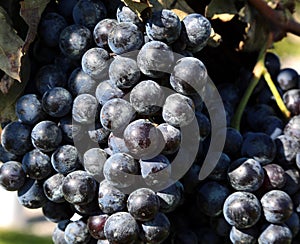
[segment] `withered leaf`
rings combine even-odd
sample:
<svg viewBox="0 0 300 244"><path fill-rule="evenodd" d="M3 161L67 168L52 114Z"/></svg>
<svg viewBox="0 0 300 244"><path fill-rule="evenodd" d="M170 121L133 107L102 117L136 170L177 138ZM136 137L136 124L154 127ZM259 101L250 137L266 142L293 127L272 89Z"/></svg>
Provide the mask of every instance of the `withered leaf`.
<svg viewBox="0 0 300 244"><path fill-rule="evenodd" d="M1 25L0 32L0 69L4 71L8 75L14 79L21 81L20 74L21 67L22 49L24 42L17 34L15 30L11 27L11 21L5 10L0 6L0 27Z"/></svg>
<svg viewBox="0 0 300 244"><path fill-rule="evenodd" d="M208 5L206 8L205 16L212 19L217 19L217 18L223 21L224 22L230 21L238 12L233 0L212 0Z"/></svg>
<svg viewBox="0 0 300 244"><path fill-rule="evenodd" d="M6 74L4 74L4 75L0 81L0 90L3 94L7 94L9 91L10 87L14 84L15 80L11 77Z"/></svg>

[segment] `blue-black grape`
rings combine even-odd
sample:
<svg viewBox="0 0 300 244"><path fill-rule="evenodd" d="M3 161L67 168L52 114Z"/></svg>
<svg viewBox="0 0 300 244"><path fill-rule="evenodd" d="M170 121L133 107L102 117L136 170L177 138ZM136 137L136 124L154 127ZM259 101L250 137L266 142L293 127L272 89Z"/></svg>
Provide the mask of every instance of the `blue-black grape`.
<svg viewBox="0 0 300 244"><path fill-rule="evenodd" d="M179 38L181 31L181 23L179 18L173 11L166 9L165 9L158 11L154 11L151 16L147 21L145 25L146 25L146 32L148 36L151 40L155 40L164 42L169 45L174 42Z"/></svg>
<svg viewBox="0 0 300 244"><path fill-rule="evenodd" d="M267 190L278 189L280 189L284 187L286 183L286 175L284 170L280 165L272 163L273 164L268 164L264 166L263 167L265 173L263 174L265 175L264 179L263 188Z"/></svg>
<svg viewBox="0 0 300 244"><path fill-rule="evenodd" d="M257 243L257 240L259 233L257 229L253 227L251 228L243 229L239 229L234 226L232 226L230 233L230 239L232 243L238 243L253 244Z"/></svg>
<svg viewBox="0 0 300 244"><path fill-rule="evenodd" d="M240 151L242 146L243 140L243 138L240 132L236 129L231 127L227 127L226 131L226 135L225 144L223 150L224 153L228 154L229 157L233 157L236 158L240 156Z"/></svg>
<svg viewBox="0 0 300 244"><path fill-rule="evenodd" d="M134 11L129 7L122 3L118 6L116 13L116 17L118 22L130 22L134 24L139 27L139 29L143 30L145 28L144 25L144 24L135 11Z"/></svg>
<svg viewBox="0 0 300 244"><path fill-rule="evenodd" d="M197 13L193 13L188 15L182 20L182 29L180 38L186 45L186 49L194 53L194 52L198 52L203 49L206 45L211 33L211 25L208 19L202 15Z"/></svg>
<svg viewBox="0 0 300 244"><path fill-rule="evenodd" d="M136 221L129 213L125 212L119 212L111 215L106 221L104 227L104 232L105 236L110 243L129 244L135 244L138 238L138 225Z"/></svg>
<svg viewBox="0 0 300 244"><path fill-rule="evenodd" d="M282 134L275 139L276 147L277 151L276 156L276 161L282 165L291 165L295 163L296 156L298 151L299 151L300 147L299 141L294 137L286 134Z"/></svg>
<svg viewBox="0 0 300 244"><path fill-rule="evenodd" d="M248 124L253 131L257 131L264 123L264 119L268 116L273 115L275 115L275 113L274 109L270 106L266 104L259 104L252 106L246 110L246 120Z"/></svg>
<svg viewBox="0 0 300 244"><path fill-rule="evenodd" d="M281 224L285 222L291 215L293 211L293 204L291 199L289 195L285 192L281 190L272 190L268 192L261 198L261 202L264 215L267 221L271 223L277 224Z"/></svg>
<svg viewBox="0 0 300 244"><path fill-rule="evenodd" d="M51 12L46 14L40 19L38 30L39 35L45 44L50 47L54 47L58 46L59 42L59 37L62 30L68 26L67 22L64 17L55 12Z"/></svg>
<svg viewBox="0 0 300 244"><path fill-rule="evenodd" d="M84 153L83 158L83 164L85 171L86 171L92 175L94 179L100 182L104 179L103 170L104 165L106 160L107 160L107 155L105 151L99 148L91 148Z"/></svg>
<svg viewBox="0 0 300 244"><path fill-rule="evenodd" d="M6 151L2 145L1 143L0 146L0 162L3 162L4 163L8 161L17 161L19 160L19 156L18 156L7 151Z"/></svg>
<svg viewBox="0 0 300 244"><path fill-rule="evenodd" d="M108 66L108 61L110 58L109 54L105 49L97 47L93 47L95 48L91 48L85 52L83 56L82 55L81 64L82 70L92 78L97 81L100 81L106 77L107 70Z"/></svg>
<svg viewBox="0 0 300 244"><path fill-rule="evenodd" d="M95 42L97 46L101 48L107 49L109 48L108 43L108 35L109 33L112 29L118 23L117 20L113 19L109 19L107 18L98 22L94 28L93 33L93 37Z"/></svg>
<svg viewBox="0 0 300 244"><path fill-rule="evenodd" d="M215 167L208 177L208 178L216 181L227 180L228 178L228 170L231 164L231 160L228 155L223 152L220 157Z"/></svg>
<svg viewBox="0 0 300 244"><path fill-rule="evenodd" d="M31 140L34 147L42 151L43 152L50 152L55 150L60 144L62 140L62 133L60 129L57 125L57 124L52 121L45 120L40 122L33 127L31 134Z"/></svg>
<svg viewBox="0 0 300 244"><path fill-rule="evenodd" d="M153 220L152 220L141 223L141 232L142 240L146 241L146 243L157 244L162 243L166 240L170 233L171 229L171 224L168 218L165 214L159 212L159 214L158 212Z"/></svg>
<svg viewBox="0 0 300 244"><path fill-rule="evenodd" d="M171 73L172 68L174 61L174 54L171 49L168 45L160 41L151 41L144 44L140 50L137 57L137 64L142 73L152 78L158 78L163 77L165 73Z"/></svg>
<svg viewBox="0 0 300 244"><path fill-rule="evenodd" d="M31 131L31 127L27 125L17 121L14 121L5 126L1 134L1 144L4 149L9 152L15 155L20 156L24 155L27 152L32 148L31 139L30 140Z"/></svg>
<svg viewBox="0 0 300 244"><path fill-rule="evenodd" d="M108 138L108 146L110 150L111 150L113 154L118 153L124 153L129 154L130 152L126 145L125 144L124 138L116 136L113 132L111 132Z"/></svg>
<svg viewBox="0 0 300 244"><path fill-rule="evenodd" d="M206 85L208 77L207 70L203 62L196 58L192 57L183 57L177 61L171 74L170 79L170 83L173 89L177 92L187 95L196 94L202 91L203 87Z"/></svg>
<svg viewBox="0 0 300 244"><path fill-rule="evenodd" d="M139 82L140 77L141 73L139 69L135 60L130 58L120 56L116 56L114 60L112 62L109 67L109 76L110 80L114 82L119 88L130 88Z"/></svg>
<svg viewBox="0 0 300 244"><path fill-rule="evenodd" d="M124 96L124 92L119 88L118 87L114 81L110 80L107 80L100 82L96 89L95 95L98 101L101 105L103 105L109 100L115 98L121 98Z"/></svg>
<svg viewBox="0 0 300 244"><path fill-rule="evenodd" d="M62 174L65 175L69 173L78 169L80 169L81 165L79 157L79 153L76 147L66 144L59 147L52 153L51 158L51 163L53 167L57 172Z"/></svg>
<svg viewBox="0 0 300 244"><path fill-rule="evenodd" d="M161 132L163 136L165 145L163 149L162 153L168 155L168 154L172 154L178 151L180 146L181 140L181 131L177 128L167 123L163 123L156 127L161 131Z"/></svg>
<svg viewBox="0 0 300 244"><path fill-rule="evenodd" d="M73 8L72 15L73 15L73 19L76 24L82 25L92 30L99 21L103 19L107 16L107 10L105 6L102 1L90 0L79 0Z"/></svg>
<svg viewBox="0 0 300 244"><path fill-rule="evenodd" d="M283 225L271 224L267 226L260 235L258 239L258 244L273 243L292 243L292 233L290 229L285 225Z"/></svg>
<svg viewBox="0 0 300 244"><path fill-rule="evenodd" d="M95 80L89 75L83 71L81 67L78 67L74 69L70 75L68 81L68 89L73 96L74 97L75 97L81 94L88 93L86 94L91 94L93 95L98 84L99 83Z"/></svg>
<svg viewBox="0 0 300 244"><path fill-rule="evenodd" d="M209 118L204 114L200 112L196 112L195 115L198 123L199 129L200 137L202 141L206 139L210 134L211 130L211 124Z"/></svg>
<svg viewBox="0 0 300 244"><path fill-rule="evenodd" d="M257 197L253 194L249 192L238 191L233 193L228 196L224 203L223 209L223 213L226 220L229 224L241 229L253 227L257 223L260 218L261 214L261 206L259 201Z"/></svg>
<svg viewBox="0 0 300 244"><path fill-rule="evenodd" d="M291 89L287 91L283 94L283 100L288 110L294 115L298 115L300 112L300 89Z"/></svg>
<svg viewBox="0 0 300 244"><path fill-rule="evenodd" d="M73 204L73 206L75 210L76 213L82 216L87 217L89 216L101 214L102 212L99 206L98 202L98 198L96 195L93 199L93 200L86 204Z"/></svg>
<svg viewBox="0 0 300 244"><path fill-rule="evenodd" d="M158 212L160 207L160 201L158 197L153 190L152 190L148 188L139 188L129 194L127 201L127 208L129 213L137 220L142 222L152 220Z"/></svg>
<svg viewBox="0 0 300 244"><path fill-rule="evenodd" d="M0 166L0 184L5 190L10 191L16 191L20 189L24 184L26 179L26 175L24 171L20 162L14 161L8 161Z"/></svg>
<svg viewBox="0 0 300 244"><path fill-rule="evenodd" d="M65 202L60 203L56 203L51 201L47 201L42 207L42 212L46 220L56 223L61 222L59 221L69 220L74 214L74 212L69 203Z"/></svg>
<svg viewBox="0 0 300 244"><path fill-rule="evenodd" d="M62 189L64 196L65 200L73 204L86 204L92 201L95 196L96 192L97 185L95 180L94 179L90 174L85 171L81 170L75 170L67 175L64 180L62 185Z"/></svg>
<svg viewBox="0 0 300 244"><path fill-rule="evenodd" d="M72 96L68 90L64 88L60 87L56 87L44 93L42 100L42 106L44 111L48 114L53 117L62 117L68 114L70 111L72 107L72 103L73 101Z"/></svg>
<svg viewBox="0 0 300 244"><path fill-rule="evenodd" d="M112 155L105 161L103 168L103 173L105 178L111 185L116 187L119 188L123 188L128 187L134 184L135 183L135 179L134 175L137 175L139 172L139 167L138 163L133 157L128 154L122 153L116 153Z"/></svg>
<svg viewBox="0 0 300 244"><path fill-rule="evenodd" d="M265 60L264 61L265 66L270 74L272 78L272 79L276 78L280 70L281 65L279 56L276 54L271 52L267 52L265 56Z"/></svg>
<svg viewBox="0 0 300 244"><path fill-rule="evenodd" d="M228 177L231 185L235 190L242 191L246 191L253 192L259 189L263 183L264 179L264 171L260 163L254 159L241 158L231 163L228 170Z"/></svg>
<svg viewBox="0 0 300 244"><path fill-rule="evenodd" d="M79 219L79 220L71 222L66 226L64 233L64 238L67 244L71 244L89 243L87 242L91 239L91 235L89 233L86 222L82 219Z"/></svg>
<svg viewBox="0 0 300 244"><path fill-rule="evenodd" d="M128 22L121 22L114 26L108 35L108 43L109 47L114 53L119 55L121 54L125 54L131 51L138 50L143 44L143 34L138 28L135 24Z"/></svg>
<svg viewBox="0 0 300 244"><path fill-rule="evenodd" d="M286 182L283 188L280 189L285 192L291 196L297 192L299 189L300 191L300 173L298 168L292 166L285 170L285 174Z"/></svg>
<svg viewBox="0 0 300 244"><path fill-rule="evenodd" d="M67 243L64 238L64 231L66 227L70 222L70 220L65 220L63 221L59 221L61 222L57 223L53 231L52 236L52 240L54 244L67 244Z"/></svg>
<svg viewBox="0 0 300 244"><path fill-rule="evenodd" d="M298 213L294 211L291 216L290 216L288 220L285 221L285 223L291 231L293 236L293 237L297 236L298 232L299 234L300 226L300 221Z"/></svg>
<svg viewBox="0 0 300 244"><path fill-rule="evenodd" d="M107 180L104 180L100 182L98 196L98 201L100 208L103 212L103 213L110 214L115 213L121 211L125 209L126 205L127 196L121 191L115 187L110 184Z"/></svg>
<svg viewBox="0 0 300 244"><path fill-rule="evenodd" d="M24 171L30 178L39 180L47 178L52 172L52 165L51 167L50 157L46 154L37 149L34 149L23 156L22 162L22 166L24 170Z"/></svg>
<svg viewBox="0 0 300 244"><path fill-rule="evenodd" d="M62 72L59 68L52 64L48 64L50 65L45 65L40 68L37 72L35 76L36 87L40 94L42 95L47 91L53 88L58 86L61 87L65 87L67 82L65 75Z"/></svg>
<svg viewBox="0 0 300 244"><path fill-rule="evenodd" d="M190 124L195 118L195 109L194 104L192 99L186 96L177 93L173 93L175 94L172 94L167 97L163 106L162 112L162 116L165 122L166 122L176 127L182 127Z"/></svg>
<svg viewBox="0 0 300 244"><path fill-rule="evenodd" d="M45 116L44 111L43 113L41 101L37 95L35 94L28 94L21 96L16 102L16 108L15 106L16 114L17 116L20 121L25 124L33 125L42 120Z"/></svg>
<svg viewBox="0 0 300 244"><path fill-rule="evenodd" d="M51 176L44 181L43 186L44 193L45 195L50 201L58 203L63 202L65 201L64 196L62 190L62 186L65 176L59 173L58 173Z"/></svg>
<svg viewBox="0 0 300 244"><path fill-rule="evenodd" d="M298 73L295 69L289 68L285 68L280 70L277 76L277 81L282 90L286 91L287 90L293 89L298 87L299 74Z"/></svg>
<svg viewBox="0 0 300 244"><path fill-rule="evenodd" d="M140 81L131 91L130 94L130 102L133 107L139 114L148 115L153 114L159 111L161 108L164 102L164 92L160 85L155 82L151 80Z"/></svg>
<svg viewBox="0 0 300 244"><path fill-rule="evenodd" d="M83 133L82 134L83 129L82 126L78 123L77 123L72 119L72 115L68 115L66 116L61 118L59 121L58 125L61 130L63 138L64 141L68 143L73 143L74 141L74 139L79 140L81 137L82 139Z"/></svg>
<svg viewBox="0 0 300 244"><path fill-rule="evenodd" d="M93 96L89 94L81 94L76 97L73 102L72 112L72 116L74 120L82 124L90 124L96 121L96 116L98 107L98 103L97 99Z"/></svg>
<svg viewBox="0 0 300 244"><path fill-rule="evenodd" d="M86 51L91 47L92 43L92 35L90 30L86 27L81 25L74 24L68 26L64 29L62 31L60 35L59 45L60 49L63 54L71 59L75 60L79 60Z"/></svg>

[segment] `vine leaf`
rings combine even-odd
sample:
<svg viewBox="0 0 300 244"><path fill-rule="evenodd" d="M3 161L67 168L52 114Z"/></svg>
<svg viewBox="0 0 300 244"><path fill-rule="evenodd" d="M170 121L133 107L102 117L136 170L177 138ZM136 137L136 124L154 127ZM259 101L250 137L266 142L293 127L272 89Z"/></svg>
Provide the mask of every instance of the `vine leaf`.
<svg viewBox="0 0 300 244"><path fill-rule="evenodd" d="M0 27L1 25L0 32L0 69L4 71L8 75L13 78L21 82L20 73L21 67L22 49L24 42L17 34L15 30L11 27L11 21L5 10L0 6Z"/></svg>
<svg viewBox="0 0 300 244"><path fill-rule="evenodd" d="M38 25L42 14L45 8L49 2L51 0L25 0L20 3L21 5L20 13L21 17L25 20L29 27L24 45L22 50L24 53L28 51L29 46L35 38L37 33Z"/></svg>

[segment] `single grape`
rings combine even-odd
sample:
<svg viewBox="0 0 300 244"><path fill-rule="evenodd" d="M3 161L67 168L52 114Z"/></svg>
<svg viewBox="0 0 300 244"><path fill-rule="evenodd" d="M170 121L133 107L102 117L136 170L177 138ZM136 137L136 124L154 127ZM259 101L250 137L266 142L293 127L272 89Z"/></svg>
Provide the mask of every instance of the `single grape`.
<svg viewBox="0 0 300 244"><path fill-rule="evenodd" d="M135 24L128 22L121 22L114 26L110 32L108 34L108 43L109 47L114 53L118 55L127 53L131 51L138 50L140 49L143 44L143 35L142 33Z"/></svg>
<svg viewBox="0 0 300 244"><path fill-rule="evenodd" d="M263 186L264 189L269 190L275 189L279 189L284 187L286 183L286 175L284 170L280 165L276 164L268 164L264 166L263 167L265 174Z"/></svg>
<svg viewBox="0 0 300 244"><path fill-rule="evenodd" d="M103 48L107 50L109 48L108 43L108 35L112 28L118 24L117 20L107 18L102 20L97 23L93 30L93 37L95 42L98 47Z"/></svg>
<svg viewBox="0 0 300 244"><path fill-rule="evenodd" d="M260 235L258 239L258 244L271 243L292 243L292 233L290 229L285 225L282 225L270 224Z"/></svg>
<svg viewBox="0 0 300 244"><path fill-rule="evenodd" d="M62 185L62 189L64 196L65 200L73 204L86 204L92 201L96 193L96 189L97 185L95 180L94 179L90 174L85 171L81 170L75 170L67 175L64 180Z"/></svg>
<svg viewBox="0 0 300 244"><path fill-rule="evenodd" d="M104 231L104 227L105 223L109 216L110 215L105 214L101 214L101 215L90 216L88 219L87 224L90 235L96 239L105 239Z"/></svg>
<svg viewBox="0 0 300 244"><path fill-rule="evenodd" d="M151 40L154 40L161 41L169 45L174 42L179 38L181 31L181 23L179 18L173 11L166 9L165 9L158 11L154 11L151 16L147 21L145 25L146 27L146 32L148 36Z"/></svg>
<svg viewBox="0 0 300 244"><path fill-rule="evenodd" d="M109 54L105 49L97 47L93 47L95 48L91 48L84 53L81 60L81 66L83 71L87 74L93 79L97 81L101 81L101 80L105 79L108 67L108 61L110 58Z"/></svg>
<svg viewBox="0 0 300 244"><path fill-rule="evenodd" d="M93 176L93 178L99 182L100 182L104 179L103 170L104 165L106 160L107 160L107 155L105 151L99 148L91 148L84 153L83 158L83 164L85 171L86 171Z"/></svg>
<svg viewBox="0 0 300 244"><path fill-rule="evenodd" d="M91 235L89 233L86 222L82 219L79 219L79 220L72 222L69 223L66 227L64 233L64 238L67 244L72 244L89 243L87 242L91 239Z"/></svg>
<svg viewBox="0 0 300 244"><path fill-rule="evenodd" d="M53 202L60 203L65 201L64 196L62 190L62 186L65 176L59 173L58 173L51 176L47 179L44 181L43 186L44 193L45 195L49 200Z"/></svg>
<svg viewBox="0 0 300 244"><path fill-rule="evenodd" d="M102 212L99 206L98 202L98 198L96 195L93 199L93 200L86 204L73 204L73 208L74 207L76 213L80 215L85 217L102 214Z"/></svg>
<svg viewBox="0 0 300 244"><path fill-rule="evenodd" d="M50 152L56 150L56 149L60 144L62 140L62 133L60 129L57 125L57 124L51 121L45 120L46 121L42 121L35 125L33 129L32 128L31 137L32 142L33 146L43 152Z"/></svg>
<svg viewBox="0 0 300 244"><path fill-rule="evenodd" d="M288 110L294 115L298 115L300 112L300 89L289 89L291 90L287 90L283 95L283 100Z"/></svg>
<svg viewBox="0 0 300 244"><path fill-rule="evenodd" d="M172 154L178 151L180 146L181 140L181 131L173 126L167 123L162 123L157 127L161 132L163 136L165 145L164 150L163 148L162 154L163 154L167 155Z"/></svg>
<svg viewBox="0 0 300 244"><path fill-rule="evenodd" d="M259 234L257 230L258 229L253 228L241 229L239 229L234 226L232 226L230 233L230 239L232 242L233 243L238 243L253 244L257 243L257 239Z"/></svg>
<svg viewBox="0 0 300 244"><path fill-rule="evenodd" d="M83 124L90 124L96 121L96 116L98 107L98 103L97 99L93 96L89 94L81 94L76 97L73 102L72 112L72 116L75 121L80 123Z"/></svg>
<svg viewBox="0 0 300 244"><path fill-rule="evenodd" d="M291 165L295 163L296 155L300 148L300 146L299 142L295 137L284 134L283 134L279 136L275 139L275 140L277 152L276 156L276 160L282 165Z"/></svg>
<svg viewBox="0 0 300 244"><path fill-rule="evenodd" d="M1 162L4 163L8 161L17 161L19 160L19 156L18 156L7 151L6 151L2 145L1 143L0 146L0 164Z"/></svg>
<svg viewBox="0 0 300 244"><path fill-rule="evenodd" d="M47 201L42 207L42 211L43 215L46 219L47 220L52 222L57 223L61 221L68 220L74 215L74 212L69 203L65 202L60 203L56 203L51 201Z"/></svg>
<svg viewBox="0 0 300 244"><path fill-rule="evenodd" d="M13 121L6 125L2 131L1 136L1 144L4 149L10 153L11 153L18 156L22 156L32 148L32 144L30 140L31 128L31 127L27 125L17 121Z"/></svg>
<svg viewBox="0 0 300 244"><path fill-rule="evenodd" d="M291 68L285 68L280 70L277 76L277 81L281 89L285 91L288 90L293 89L298 87L298 84L299 76L296 70L295 70Z"/></svg>
<svg viewBox="0 0 300 244"><path fill-rule="evenodd" d="M216 181L227 180L228 174L228 170L231 164L231 160L226 153L222 153L215 167L208 177L208 178Z"/></svg>
<svg viewBox="0 0 300 244"><path fill-rule="evenodd" d="M96 90L95 95L98 101L101 105L104 105L107 101L112 99L115 98L121 98L124 96L124 92L119 88L117 86L115 82L110 80L104 80L106 81L102 81L97 87Z"/></svg>
<svg viewBox="0 0 300 244"><path fill-rule="evenodd" d="M58 125L61 130L63 138L64 141L68 143L73 143L74 141L74 139L79 140L82 138L83 134L83 130L82 126L78 123L77 123L72 119L72 115L68 115L66 116L61 118L58 124Z"/></svg>
<svg viewBox="0 0 300 244"><path fill-rule="evenodd" d="M16 191L20 189L24 184L26 179L26 175L24 171L20 162L14 161L8 161L0 166L0 184L5 190L10 191Z"/></svg>
<svg viewBox="0 0 300 244"><path fill-rule="evenodd" d="M124 153L129 154L130 152L126 145L125 144L124 138L116 136L113 132L111 132L108 138L108 147L109 147L113 154L118 153Z"/></svg>
<svg viewBox="0 0 300 244"><path fill-rule="evenodd" d="M201 140L205 140L209 135L211 131L211 125L210 121L207 116L200 112L196 112L195 115L198 123L200 136Z"/></svg>
<svg viewBox="0 0 300 244"><path fill-rule="evenodd" d="M134 11L129 7L122 3L118 6L116 13L116 17L118 22L130 22L136 25L139 29L143 30L145 27L144 28L144 24L142 21L138 16L136 12Z"/></svg>
<svg viewBox="0 0 300 244"><path fill-rule="evenodd" d="M276 54L271 52L267 52L265 56L265 58L264 62L265 66L270 74L274 81L280 71L280 69L281 65L279 56Z"/></svg>
<svg viewBox="0 0 300 244"><path fill-rule="evenodd" d="M70 222L70 220L63 220L65 221L60 221L55 227L52 234L52 240L54 244L67 244L66 240L64 238L64 231L66 227Z"/></svg>

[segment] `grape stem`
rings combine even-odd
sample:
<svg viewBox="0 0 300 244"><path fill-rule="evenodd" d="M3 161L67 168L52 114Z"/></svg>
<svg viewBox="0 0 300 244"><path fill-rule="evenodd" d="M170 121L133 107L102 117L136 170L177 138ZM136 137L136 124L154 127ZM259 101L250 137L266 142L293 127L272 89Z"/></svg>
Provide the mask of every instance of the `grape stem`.
<svg viewBox="0 0 300 244"><path fill-rule="evenodd" d="M232 127L238 129L236 130L240 130L240 127L241 119L247 104L255 88L263 76L268 85L274 97L279 108L285 117L288 118L290 117L290 113L286 107L274 83L271 78L271 77L264 64L265 56L265 54L268 48L273 41L273 35L274 34L270 33L269 38L266 42L264 46L261 50L259 54L257 62L254 67L253 72L253 76L238 106L234 116L232 120L231 125Z"/></svg>

